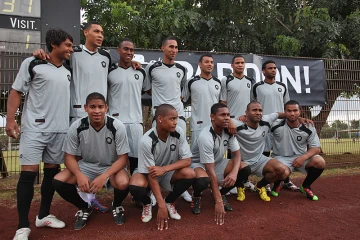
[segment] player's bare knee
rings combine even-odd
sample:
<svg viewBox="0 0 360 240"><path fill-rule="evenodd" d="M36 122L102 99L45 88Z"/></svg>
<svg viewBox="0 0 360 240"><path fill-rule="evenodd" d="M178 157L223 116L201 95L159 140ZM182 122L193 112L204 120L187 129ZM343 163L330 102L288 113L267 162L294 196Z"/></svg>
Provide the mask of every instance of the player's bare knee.
<svg viewBox="0 0 360 240"><path fill-rule="evenodd" d="M124 190L128 188L129 184L129 179L124 177L122 178L116 178L115 183L114 189L115 188L120 190Z"/></svg>
<svg viewBox="0 0 360 240"><path fill-rule="evenodd" d="M21 171L36 172L38 172L39 168L39 165L21 165Z"/></svg>
<svg viewBox="0 0 360 240"><path fill-rule="evenodd" d="M130 185L141 187L146 187L148 186L148 182L146 177L144 177L146 176L140 173L136 173L130 178L129 182L129 186Z"/></svg>
<svg viewBox="0 0 360 240"><path fill-rule="evenodd" d="M191 168L184 168L181 170L182 176L182 178L189 179L195 178L196 176L195 171Z"/></svg>
<svg viewBox="0 0 360 240"><path fill-rule="evenodd" d="M276 163L275 170L276 174L278 178L279 179L283 178L284 174L285 176L287 172L288 176L290 173L289 169L283 164L282 163L278 163L277 165Z"/></svg>
<svg viewBox="0 0 360 240"><path fill-rule="evenodd" d="M325 160L320 156L315 157L317 158L312 159L312 161L313 167L321 169L325 168L326 162L325 164Z"/></svg>

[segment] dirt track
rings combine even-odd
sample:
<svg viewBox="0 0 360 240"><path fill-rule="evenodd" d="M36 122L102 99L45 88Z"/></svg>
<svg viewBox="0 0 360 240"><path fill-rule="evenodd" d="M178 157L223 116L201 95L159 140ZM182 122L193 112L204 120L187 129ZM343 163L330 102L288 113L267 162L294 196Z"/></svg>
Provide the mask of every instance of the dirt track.
<svg viewBox="0 0 360 240"><path fill-rule="evenodd" d="M313 189L319 198L318 202L312 202L300 193L283 190L278 198L272 197L271 202L263 202L256 193L247 191L246 200L242 202L237 202L234 195L227 198L235 211L226 214L225 225L217 226L214 221L214 208L211 194L208 190L204 195L202 203L202 212L199 216L192 215L189 208L191 204L185 203L181 198L177 202L177 208L182 217L181 221L169 220L169 229L161 232L156 229L156 216L157 208L153 208L153 219L147 224L140 222L141 209L131 205L129 196L125 201L124 205L126 212L127 222L121 226L117 226L113 221L111 213L102 214L94 213L90 218L86 227L78 232L72 229L75 218L76 208L61 200L56 200L52 206L52 213L67 223L66 229L53 229L35 228L34 222L39 206L38 200L33 202L30 214L32 232L30 236L31 240L44 239L127 239L198 239L316 239L360 239L360 194L359 189L360 175L352 175L350 176L322 177L313 185ZM16 230L17 218L15 204L2 204L0 218L0 234L2 240L12 239ZM101 202L111 205L111 197L103 197ZM302 183L302 178L298 178L293 181L298 184Z"/></svg>

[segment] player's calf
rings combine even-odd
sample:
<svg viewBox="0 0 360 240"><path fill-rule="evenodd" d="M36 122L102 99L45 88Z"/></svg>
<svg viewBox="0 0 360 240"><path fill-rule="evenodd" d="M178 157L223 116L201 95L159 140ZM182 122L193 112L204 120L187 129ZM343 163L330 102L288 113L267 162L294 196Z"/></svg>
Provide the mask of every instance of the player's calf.
<svg viewBox="0 0 360 240"><path fill-rule="evenodd" d="M193 198L191 206L191 210L193 214L200 214L201 210L201 193L209 186L210 182L210 178L208 177L199 177L201 178L196 178L193 183L193 194L192 198Z"/></svg>

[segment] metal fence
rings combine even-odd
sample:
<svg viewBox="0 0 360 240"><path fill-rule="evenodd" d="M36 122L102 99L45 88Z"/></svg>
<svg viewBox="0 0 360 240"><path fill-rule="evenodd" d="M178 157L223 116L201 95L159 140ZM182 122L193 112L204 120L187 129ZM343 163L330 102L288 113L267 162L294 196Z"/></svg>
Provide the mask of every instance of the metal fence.
<svg viewBox="0 0 360 240"><path fill-rule="evenodd" d="M360 128L359 122L360 118L360 61L354 60L324 59L326 71L327 93L327 104L323 106L303 106L304 116L312 118L315 123L319 135L321 139L323 155L329 166L350 165L360 164L360 140L359 136ZM33 49L36 49L41 45L37 44L0 42L0 121L0 145L1 149L0 160L0 190L3 189L15 188L20 169L19 162L19 140L10 139L5 132L5 126L6 106L8 95L21 63L26 58L30 55ZM148 129L151 125L152 116L150 107L143 106L144 124L144 131ZM189 109L185 109L185 117L189 119L190 115ZM17 121L20 122L21 114L21 106L17 116ZM189 122L187 125L188 129L187 134L190 141ZM42 172L40 169L38 182L40 182Z"/></svg>

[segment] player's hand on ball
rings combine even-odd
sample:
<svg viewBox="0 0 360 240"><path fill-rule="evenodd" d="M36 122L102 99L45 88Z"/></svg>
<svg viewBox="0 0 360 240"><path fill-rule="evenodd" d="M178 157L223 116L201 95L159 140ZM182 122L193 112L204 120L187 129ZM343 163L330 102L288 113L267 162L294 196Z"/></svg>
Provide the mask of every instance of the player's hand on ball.
<svg viewBox="0 0 360 240"><path fill-rule="evenodd" d="M168 219L169 219L168 215L168 211L166 207L160 208L162 207L159 207L157 217L157 224L158 230L168 229Z"/></svg>
<svg viewBox="0 0 360 240"><path fill-rule="evenodd" d="M90 179L85 175L81 173L78 177L77 175L77 183L78 187L82 193L83 192L90 193Z"/></svg>
<svg viewBox="0 0 360 240"><path fill-rule="evenodd" d="M222 201L220 202L216 202L215 207L215 220L216 224L221 225L225 224L224 223L225 212L223 203Z"/></svg>
<svg viewBox="0 0 360 240"><path fill-rule="evenodd" d="M102 188L105 184L107 180L107 177L103 175L101 175L97 177L90 183L90 192L93 193L98 193Z"/></svg>
<svg viewBox="0 0 360 240"><path fill-rule="evenodd" d="M6 126L6 134L10 137L14 138L15 139L17 138L20 132L19 129L18 125L15 120L16 119L7 119Z"/></svg>
<svg viewBox="0 0 360 240"><path fill-rule="evenodd" d="M154 178L157 177L161 176L165 173L165 169L163 167L157 166L150 166L152 167L148 167L148 172L150 176Z"/></svg>

